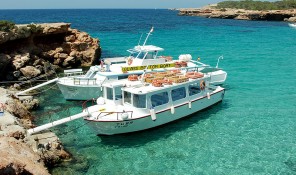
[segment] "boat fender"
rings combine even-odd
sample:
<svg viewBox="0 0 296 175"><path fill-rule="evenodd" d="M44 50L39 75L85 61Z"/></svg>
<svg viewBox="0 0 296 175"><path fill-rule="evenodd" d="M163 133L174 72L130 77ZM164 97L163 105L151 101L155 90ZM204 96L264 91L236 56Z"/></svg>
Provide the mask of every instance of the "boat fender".
<svg viewBox="0 0 296 175"><path fill-rule="evenodd" d="M188 104L189 109L193 108L192 107L191 101L189 101Z"/></svg>
<svg viewBox="0 0 296 175"><path fill-rule="evenodd" d="M100 105L104 105L105 103L105 101L103 97L99 97L96 101L97 104Z"/></svg>
<svg viewBox="0 0 296 175"><path fill-rule="evenodd" d="M171 106L171 114L174 114L175 112L175 107L173 106Z"/></svg>
<svg viewBox="0 0 296 175"><path fill-rule="evenodd" d="M156 116L154 108L151 108L150 111L151 118L154 122L156 120Z"/></svg>
<svg viewBox="0 0 296 175"><path fill-rule="evenodd" d="M207 92L207 98L210 99L210 94L211 93Z"/></svg>
<svg viewBox="0 0 296 175"><path fill-rule="evenodd" d="M129 116L128 113L124 112L121 114L122 121L123 120L127 120Z"/></svg>

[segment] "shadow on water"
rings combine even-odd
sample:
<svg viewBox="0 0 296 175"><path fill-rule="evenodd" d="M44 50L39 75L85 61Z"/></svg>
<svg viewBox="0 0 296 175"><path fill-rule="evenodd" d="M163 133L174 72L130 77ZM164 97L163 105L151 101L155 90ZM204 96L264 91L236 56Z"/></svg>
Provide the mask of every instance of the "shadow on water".
<svg viewBox="0 0 296 175"><path fill-rule="evenodd" d="M101 135L97 136L101 138L101 144L123 148L121 147L139 147L151 142L159 140L170 137L173 134L187 129L200 122L201 121L206 119L213 115L218 113L220 111L229 107L229 105L224 100L221 102L219 102L214 105L186 117L166 124L153 128L147 130L130 133L109 136Z"/></svg>

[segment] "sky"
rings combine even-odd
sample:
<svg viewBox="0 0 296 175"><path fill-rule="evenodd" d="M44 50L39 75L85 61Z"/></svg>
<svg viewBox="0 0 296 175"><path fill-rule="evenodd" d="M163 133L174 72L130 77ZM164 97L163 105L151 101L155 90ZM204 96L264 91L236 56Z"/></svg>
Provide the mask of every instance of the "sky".
<svg viewBox="0 0 296 175"><path fill-rule="evenodd" d="M224 0L1 0L0 9L67 9L96 8L154 8L182 8L197 7L201 7L206 5L223 1Z"/></svg>

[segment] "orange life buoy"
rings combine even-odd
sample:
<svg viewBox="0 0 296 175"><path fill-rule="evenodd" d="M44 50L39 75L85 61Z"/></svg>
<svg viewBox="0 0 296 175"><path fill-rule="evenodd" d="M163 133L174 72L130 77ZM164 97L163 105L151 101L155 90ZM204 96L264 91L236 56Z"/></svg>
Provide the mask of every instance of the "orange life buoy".
<svg viewBox="0 0 296 175"><path fill-rule="evenodd" d="M187 72L185 76L187 77L191 76L195 74L194 72Z"/></svg>
<svg viewBox="0 0 296 175"><path fill-rule="evenodd" d="M181 70L177 69L170 71L173 73L181 73Z"/></svg>
<svg viewBox="0 0 296 175"><path fill-rule="evenodd" d="M162 81L164 80L153 80L152 83L153 86L156 87L161 87L162 85Z"/></svg>
<svg viewBox="0 0 296 175"><path fill-rule="evenodd" d="M204 74L199 72L195 72L194 75L198 77L196 78L200 78L204 77Z"/></svg>
<svg viewBox="0 0 296 175"><path fill-rule="evenodd" d="M127 64L130 65L132 64L133 60L131 57L128 57L127 60Z"/></svg>
<svg viewBox="0 0 296 175"><path fill-rule="evenodd" d="M128 78L129 81L137 81L138 79L138 75L129 75Z"/></svg>

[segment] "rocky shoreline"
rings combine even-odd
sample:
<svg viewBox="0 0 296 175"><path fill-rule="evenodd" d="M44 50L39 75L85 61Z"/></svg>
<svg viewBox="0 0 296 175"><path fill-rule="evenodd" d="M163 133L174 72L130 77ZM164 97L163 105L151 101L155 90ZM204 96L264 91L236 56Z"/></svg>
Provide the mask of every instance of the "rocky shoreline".
<svg viewBox="0 0 296 175"><path fill-rule="evenodd" d="M29 111L39 106L39 101L31 96L21 97L23 98L17 98L12 95L14 92L0 87L0 102L5 108L3 115L0 118L0 155L1 159L0 164L0 174L43 174L41 175L49 174L47 167L52 167L64 160L70 159L70 154L65 151L59 139L54 133L47 131L39 134L27 135L26 130L33 127L32 121L33 117Z"/></svg>
<svg viewBox="0 0 296 175"><path fill-rule="evenodd" d="M0 31L0 81L17 81L22 82L14 86L18 88L29 80L30 84L35 79L43 79L56 71L66 68L74 68L84 66L89 66L99 61L101 50L98 39L93 38L88 34L75 29L71 29L69 23L48 23L44 24L31 24L15 25L13 29L7 32ZM71 155L65 151L59 139L54 133L47 131L37 134L27 135L26 130L34 127L33 121L34 116L29 112L39 107L39 101L31 96L18 97L14 96L17 90L13 88L5 89L0 87L0 174L41 174L43 175L50 174L47 168L52 167L66 160L70 159ZM1 112L4 107L4 113Z"/></svg>
<svg viewBox="0 0 296 175"><path fill-rule="evenodd" d="M53 65L53 69L78 67L83 66L88 66L100 60L101 50L98 39L93 38L85 32L82 32L76 29L71 29L69 23L45 23L43 24L29 24L17 25L11 30L7 32L0 31L0 80L19 80L21 81L38 76L42 74L46 73L48 65Z"/></svg>
<svg viewBox="0 0 296 175"><path fill-rule="evenodd" d="M215 8L215 6L208 6L206 7L200 8L196 8L176 9L179 11L178 15L183 16L199 16L209 18L233 19L240 20L254 20L273 21L279 21L296 22L296 9L284 10L264 10L260 11L256 10L234 9L227 8L219 9Z"/></svg>

